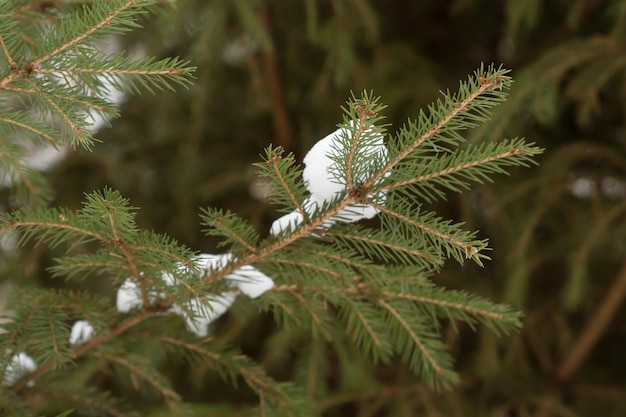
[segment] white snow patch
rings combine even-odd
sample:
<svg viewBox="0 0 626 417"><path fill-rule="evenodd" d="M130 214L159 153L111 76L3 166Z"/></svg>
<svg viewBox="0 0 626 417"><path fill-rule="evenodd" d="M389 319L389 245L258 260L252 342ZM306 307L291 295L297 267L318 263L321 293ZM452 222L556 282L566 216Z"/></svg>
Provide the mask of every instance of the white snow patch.
<svg viewBox="0 0 626 417"><path fill-rule="evenodd" d="M345 179L341 177L338 163L333 160L344 154L340 149L345 143L345 137L349 137L351 133L348 129L340 128L316 143L305 156L303 160L305 167L303 171L303 178L308 190L316 200L326 202L336 197L346 189ZM362 164L365 160L372 160L387 161L387 150L383 143L383 134L364 134L360 140L364 141L359 146L358 151L354 156L354 162ZM362 172L353 180L357 183L362 183L369 179L368 173Z"/></svg>
<svg viewBox="0 0 626 417"><path fill-rule="evenodd" d="M206 302L197 298L193 298L186 303L184 309L177 305L172 308L172 312L182 317L185 321L187 329L199 337L206 337L208 334L208 325L225 313L235 300L237 294L230 292L215 296L211 296Z"/></svg>
<svg viewBox="0 0 626 417"><path fill-rule="evenodd" d="M135 309L143 308L143 301L140 290L135 281L130 278L128 278L117 291L116 306L119 313L127 313Z"/></svg>
<svg viewBox="0 0 626 417"><path fill-rule="evenodd" d="M11 386L23 376L31 372L34 372L37 368L36 362L28 354L21 352L9 358L9 362L5 369L2 385L7 386ZM29 386L33 386L33 381L30 381Z"/></svg>
<svg viewBox="0 0 626 417"><path fill-rule="evenodd" d="M282 216L273 222L270 228L270 234L275 236L284 232L291 232L295 230L303 221L303 216L299 211L295 211Z"/></svg>
<svg viewBox="0 0 626 417"><path fill-rule="evenodd" d="M88 341L92 338L94 333L94 329L92 325L86 320L80 320L75 322L71 329L69 341L70 345L75 346L82 344Z"/></svg>
<svg viewBox="0 0 626 417"><path fill-rule="evenodd" d="M339 149L346 144L346 139L341 137L352 134L348 129L340 128L320 140L309 150L304 159L303 179L311 195L303 202L302 207L308 217L312 217L325 204L336 198L346 189L345 178L342 178L339 165L335 160L345 153ZM386 162L388 158L388 153L383 141L383 134L366 134L362 137L363 142L354 157L355 164L364 165L368 160ZM318 229L326 230L338 222L352 223L364 219L370 219L377 215L379 210L370 205L362 204L351 204L336 215L323 223ZM270 235L276 235L292 231L304 221L303 214L296 210L275 220L270 229ZM358 167L359 174L353 179L357 184L366 182L373 173ZM380 205L384 205L386 198L386 192L381 192L373 196L367 196Z"/></svg>
<svg viewBox="0 0 626 417"><path fill-rule="evenodd" d="M238 292L228 291L218 295L207 294L204 298L196 297L192 298L182 306L175 305L165 314L175 314L181 316L185 320L187 329L200 337L205 337L208 331L207 326L227 311L235 300ZM272 288L274 284L273 280L252 266L247 265L224 277L231 285L250 298L256 298ZM117 310L121 313L127 313L135 309L143 308L143 302L140 289L134 279L128 278L117 291ZM193 260L198 268L202 269L207 273L218 270L226 266L233 258L231 254L200 254ZM162 278L165 285L172 286L178 285L176 278L168 273L163 273ZM149 297L151 302L164 297L162 293L150 292ZM185 270L181 264L181 270Z"/></svg>

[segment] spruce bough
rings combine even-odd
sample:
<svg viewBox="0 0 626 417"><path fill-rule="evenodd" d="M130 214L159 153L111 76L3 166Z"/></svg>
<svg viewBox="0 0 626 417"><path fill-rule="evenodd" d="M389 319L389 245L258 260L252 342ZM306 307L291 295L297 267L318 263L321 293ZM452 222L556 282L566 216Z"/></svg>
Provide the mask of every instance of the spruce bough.
<svg viewBox="0 0 626 417"><path fill-rule="evenodd" d="M194 404L184 401L160 367L164 362L183 361L211 366L227 381L240 379L256 393L261 415L316 415L315 399L294 382L279 382L266 375L262 366L210 332L212 323L235 302L252 304L260 311L271 312L280 327L301 329L339 351L349 343L375 362L401 361L434 389L449 388L459 380L440 332L440 320L463 321L473 326L479 323L504 334L520 326L520 313L465 292L438 287L435 275L446 259L483 264L487 242L422 207L445 196L448 191L461 191L513 166L530 164L541 150L518 139L476 146L464 146L463 131L485 122L492 108L505 100L511 82L507 69L481 66L455 93L445 92L442 98L390 136L383 122L384 105L369 92L353 97L346 103L343 122L323 147L311 150L304 173L295 156L278 147L268 147L256 169L269 183L268 199L285 213L269 231L258 231L233 212L209 208L200 213L205 234L221 238L222 255L200 254L166 236L138 228L135 222L136 209L116 191L107 188L87 195L83 208L77 211L55 208L26 208L0 218L3 233L17 235L21 244L31 239L66 251L50 270L54 276L84 280L110 279L118 290L118 305L103 295L34 288L12 290L6 323L0 336L0 410L7 415L36 415L43 410L30 408L28 399L37 394L46 414L72 409L98 415L134 415L131 391L164 403L173 415L194 414ZM144 7L148 2L114 2L85 11L92 17L81 24L66 23L64 33L31 57L22 56L30 73L13 64L17 39L1 35L8 69L0 93L35 94L33 104L57 113L66 124L59 132L15 112L2 115L5 130L31 124L43 138L70 135L76 144L90 145L90 136L66 127L85 123L80 113L55 104L78 96L80 90L41 81L63 63L63 52L80 45L76 53L93 53L87 38L100 29L132 26L132 7ZM166 60L157 68L152 60L134 63L118 56L105 71L118 87L136 90L137 85L169 86L170 81L183 84L190 73L178 60ZM128 393L114 393L89 381L105 375L118 381ZM31 77L48 61L51 67L44 78ZM322 163L327 165L313 176L306 172ZM89 74L84 85L98 86ZM4 89L15 81L21 90ZM120 309L120 292L126 304ZM135 70L147 66L146 73Z"/></svg>

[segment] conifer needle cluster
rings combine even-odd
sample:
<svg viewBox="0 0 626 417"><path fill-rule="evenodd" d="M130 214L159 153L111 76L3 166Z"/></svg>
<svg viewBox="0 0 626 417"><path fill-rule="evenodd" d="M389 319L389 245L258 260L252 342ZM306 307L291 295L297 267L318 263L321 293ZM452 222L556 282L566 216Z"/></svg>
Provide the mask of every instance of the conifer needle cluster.
<svg viewBox="0 0 626 417"><path fill-rule="evenodd" d="M505 101L511 80L506 69L482 66L472 76L392 134L383 123L384 104L370 93L353 96L347 103L339 130L329 137L328 144L305 159L306 169L280 147L267 147L257 173L269 181L269 200L287 215L270 231L259 230L231 211L209 208L200 213L205 234L220 237L222 255L202 254L161 234L138 228L132 203L110 188L87 194L81 210L28 207L0 216L3 235L16 236L21 245L31 240L63 251L51 269L52 276L72 280L109 282L118 292L118 306L107 295L15 286L11 295L0 340L0 410L3 415L53 415L73 409L81 415L135 416L134 395L167 405L171 415L194 415L200 409L173 386L165 370L167 363L185 363L214 369L225 381L245 383L256 395L260 415L317 416L315 398L294 382L280 382L267 375L262 366L239 351L238 347L211 335L212 323L235 302L250 304L258 312L271 312L279 326L300 329L338 352L351 345L374 363L402 362L433 389L450 388L459 380L440 330L442 320L483 325L501 334L520 327L520 314L505 306L464 292L437 286L436 274L447 259L483 265L487 241L428 210L424 205L506 172L507 167L530 164L541 150L519 139L465 147L463 132L486 121L492 108ZM88 7L64 17L58 26L24 27L19 1L0 2L0 99L5 105L0 110L3 168L36 195L35 173L22 164L27 141L88 146L93 143L88 120L91 111L114 114L115 107L102 98L106 84L133 93L189 84L192 69L179 59L130 58L120 54L106 55L93 45L109 35L123 33L136 26L136 19L151 1L91 2ZM308 175L306 171L325 163L320 175Z"/></svg>

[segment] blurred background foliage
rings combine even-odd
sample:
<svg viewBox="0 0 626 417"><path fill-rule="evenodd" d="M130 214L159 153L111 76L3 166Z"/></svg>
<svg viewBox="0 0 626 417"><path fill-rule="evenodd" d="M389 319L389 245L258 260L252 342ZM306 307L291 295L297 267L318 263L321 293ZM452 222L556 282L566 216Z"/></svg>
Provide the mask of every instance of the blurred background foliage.
<svg viewBox="0 0 626 417"><path fill-rule="evenodd" d="M46 174L55 193L51 205L79 207L85 193L107 185L119 190L139 208L139 225L171 236L196 250L214 253L216 242L200 233L199 207L212 206L233 209L265 232L278 213L262 199L263 184L256 179L251 165L269 143L283 146L302 158L311 145L334 129L350 91L373 90L387 105L387 121L396 127L438 98L440 89L453 89L482 62L496 62L512 69L516 81L508 102L496 110L489 124L469 133L468 140L475 143L522 135L546 149L538 168L520 170L437 204L436 210L444 217L461 221L490 239L493 259L482 269L470 264L460 267L452 262L436 279L446 285L510 303L526 312L523 332L505 338L444 323L462 378L459 388L451 392L432 393L400 365L371 366L355 351L338 350L300 330L274 328L269 317L260 317L240 303L217 324L216 334L261 362L276 379L294 378L317 401L324 416L495 416L626 416L626 311L623 300L626 289L625 235L626 231L626 1L608 0L449 0L297 0L163 0L158 12L142 21L144 28L119 39L121 49L159 57L180 56L198 67L195 82L189 90L126 97L121 107L122 117L96 134L101 141L92 151L74 150ZM255 399L231 388L208 369L190 370L173 363L171 373L184 397L207 403L197 415L237 415L237 404ZM55 254L40 247L23 253L27 267L13 272L34 285L70 285L49 280L45 271ZM77 1L31 1L41 11L77 7Z"/></svg>

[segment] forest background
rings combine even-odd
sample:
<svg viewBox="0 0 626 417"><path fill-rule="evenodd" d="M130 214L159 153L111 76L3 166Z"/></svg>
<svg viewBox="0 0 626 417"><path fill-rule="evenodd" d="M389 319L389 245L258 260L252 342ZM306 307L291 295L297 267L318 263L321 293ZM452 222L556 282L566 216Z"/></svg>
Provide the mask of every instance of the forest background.
<svg viewBox="0 0 626 417"><path fill-rule="evenodd" d="M387 106L386 122L398 127L483 63L500 63L513 70L514 86L507 102L495 110L490 123L468 133L469 143L480 143L523 135L545 149L538 168L514 170L492 184L476 185L468 192L452 195L432 207L443 217L461 221L490 240L492 260L484 266L448 264L436 279L438 283L507 303L525 312L523 331L501 338L491 332L451 327L446 337L463 382L450 392L433 392L401 368L381 366L366 376L376 382L370 390L347 396L328 396L323 405L330 415L380 416L622 416L626 414L626 320L623 299L626 292L625 234L626 188L626 2L602 0L547 1L531 0L382 1L364 0L181 0L164 3L159 12L142 18L142 28L119 38L120 48L162 58L180 55L198 67L191 88L122 98L121 117L95 135L101 142L90 151L73 150L45 172L52 189L50 205L79 208L85 193L111 186L140 208L137 218L139 226L165 233L192 248L214 253L217 242L201 233L199 208L209 206L231 209L252 222L258 230L266 230L279 215L262 197L262 188L252 166L269 142L284 147L301 159L311 146L336 128L342 106L352 91L373 90ZM217 323L221 333L271 368L277 361L263 351L262 340L271 327L262 317L244 324L226 315ZM63 281L50 281L46 272L55 253L39 246L24 256L24 267L12 273L31 285L67 286ZM237 393L219 384L209 395L223 404L237 403ZM74 7L74 1L31 1L32 8L45 12L56 7ZM1 193L7 207L14 205L14 190L6 187ZM278 378L291 364L284 363L274 370ZM201 383L180 377L179 387Z"/></svg>

